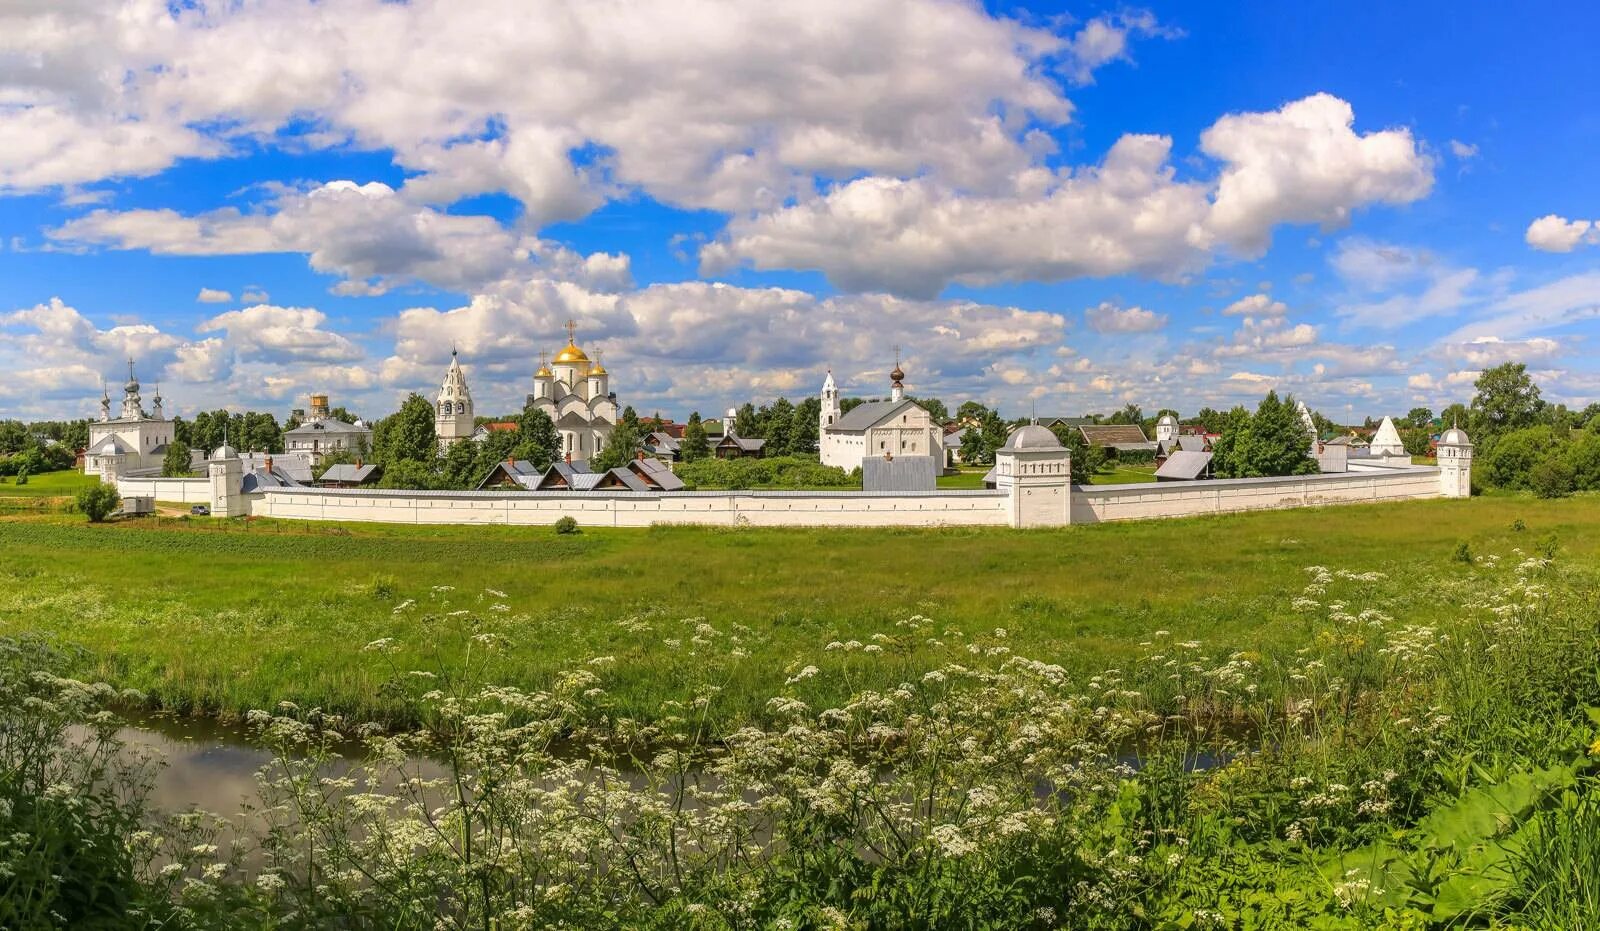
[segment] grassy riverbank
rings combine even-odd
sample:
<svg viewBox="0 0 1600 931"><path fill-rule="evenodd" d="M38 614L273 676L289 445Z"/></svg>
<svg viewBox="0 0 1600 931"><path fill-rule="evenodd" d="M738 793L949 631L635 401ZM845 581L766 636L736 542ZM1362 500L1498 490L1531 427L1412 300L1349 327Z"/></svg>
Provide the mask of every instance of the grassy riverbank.
<svg viewBox="0 0 1600 931"><path fill-rule="evenodd" d="M1312 631L1289 607L1308 565L1336 565L1353 570L1447 571L1455 548L1529 548L1552 533L1573 560L1600 557L1600 497L1554 501L1502 498L1315 509L1021 533L1002 530L719 530L678 527L557 535L545 528L424 527L224 521L130 521L95 527L65 516L0 521L0 634L42 633L83 649L76 674L142 690L163 708L232 714L289 700L379 719L399 713L382 686L398 670L443 668L458 659L441 651L459 630L492 629L506 641L493 660L497 680L537 688L561 670L596 656L615 657L610 687L618 712L647 717L703 674L709 653L695 638L739 646L716 660L724 688L716 713L728 720L759 715L766 696L831 643L868 645L914 615L928 616L942 639L973 637L1004 627L1016 652L1082 671L1125 663L1158 629L1225 648L1256 649L1297 642ZM860 686L890 686L927 666L926 647L909 644L833 682L839 699ZM365 643L392 637L395 651L382 657L361 652ZM1434 616L1435 604L1405 605L1419 623ZM849 665L843 647L825 656Z"/></svg>

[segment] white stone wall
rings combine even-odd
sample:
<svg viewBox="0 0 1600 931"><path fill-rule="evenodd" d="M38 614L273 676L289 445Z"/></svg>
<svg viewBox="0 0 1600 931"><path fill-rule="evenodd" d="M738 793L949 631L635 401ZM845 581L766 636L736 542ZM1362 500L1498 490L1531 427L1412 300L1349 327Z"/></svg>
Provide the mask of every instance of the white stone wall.
<svg viewBox="0 0 1600 931"><path fill-rule="evenodd" d="M248 496L251 515L295 519L392 522L397 523L550 525L562 516L571 516L582 526L640 527L660 523L771 526L876 526L1007 525L1010 496L992 491L950 491L883 495L860 492L614 492L605 494L560 492L427 492L369 489L268 489Z"/></svg>
<svg viewBox="0 0 1600 931"><path fill-rule="evenodd" d="M211 494L209 478L167 478L163 477L137 478L119 477L116 483L119 494L123 497L151 497L158 501L190 503L211 503Z"/></svg>
<svg viewBox="0 0 1600 931"><path fill-rule="evenodd" d="M1217 480L1073 487L1071 522L1080 523L1187 516L1257 510L1440 497L1441 489L1439 470L1433 467L1418 467L1388 472L1345 473L1275 478Z"/></svg>
<svg viewBox="0 0 1600 931"><path fill-rule="evenodd" d="M1038 483L1018 483L1017 490L1036 500L1015 499L1009 491L946 490L905 493L743 491L574 493L570 492L440 491L310 488L273 488L241 497L238 513L288 519L434 524L550 525L563 516L572 516L581 526L642 527L660 523L730 526L1035 526L1059 524L1065 515L1058 502L1068 494L1065 480L1050 482L1040 475ZM1070 487L1070 522L1083 523L1440 497L1440 470L1432 466L1390 471L1275 478ZM121 479L122 494L200 503L210 500L210 481L197 479Z"/></svg>

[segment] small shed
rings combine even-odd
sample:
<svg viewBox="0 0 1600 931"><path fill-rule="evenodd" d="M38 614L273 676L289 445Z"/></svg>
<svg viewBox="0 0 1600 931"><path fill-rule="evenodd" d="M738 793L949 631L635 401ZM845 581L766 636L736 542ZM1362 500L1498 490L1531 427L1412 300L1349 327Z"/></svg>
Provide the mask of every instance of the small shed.
<svg viewBox="0 0 1600 931"><path fill-rule="evenodd" d="M1173 452L1155 472L1157 481L1188 481L1211 478L1213 453L1179 449Z"/></svg>

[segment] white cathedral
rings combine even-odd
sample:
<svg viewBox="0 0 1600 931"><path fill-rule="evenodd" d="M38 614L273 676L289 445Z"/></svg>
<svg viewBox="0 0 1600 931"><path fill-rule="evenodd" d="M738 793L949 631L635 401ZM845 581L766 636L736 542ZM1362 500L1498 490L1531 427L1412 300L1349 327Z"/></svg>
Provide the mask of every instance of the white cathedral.
<svg viewBox="0 0 1600 931"><path fill-rule="evenodd" d="M84 455L84 472L90 474L114 474L159 472L174 430L173 422L165 417L159 387L152 399L153 411L147 413L143 407L140 385L134 373L134 362L130 357L128 378L118 416L112 418L110 392L103 386L99 418L89 424L89 444Z"/></svg>
<svg viewBox="0 0 1600 931"><path fill-rule="evenodd" d="M609 374L598 359L592 360L575 342L576 323L569 321L567 325L569 341L556 355L552 363L542 361L533 378L533 390L527 401L551 417L560 438L562 455L573 460L586 460L602 450L610 438L618 416L616 398L609 386ZM436 400L436 433L442 451L454 442L473 437L476 431L471 394L458 359L454 352Z"/></svg>

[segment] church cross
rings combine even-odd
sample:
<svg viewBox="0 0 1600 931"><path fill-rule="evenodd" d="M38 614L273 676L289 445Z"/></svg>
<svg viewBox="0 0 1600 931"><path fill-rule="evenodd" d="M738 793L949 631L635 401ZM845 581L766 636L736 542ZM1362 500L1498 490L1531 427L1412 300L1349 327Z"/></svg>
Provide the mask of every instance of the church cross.
<svg viewBox="0 0 1600 931"><path fill-rule="evenodd" d="M569 343L575 344L575 335L576 325L575 321L569 318L565 325L567 331L569 336Z"/></svg>

